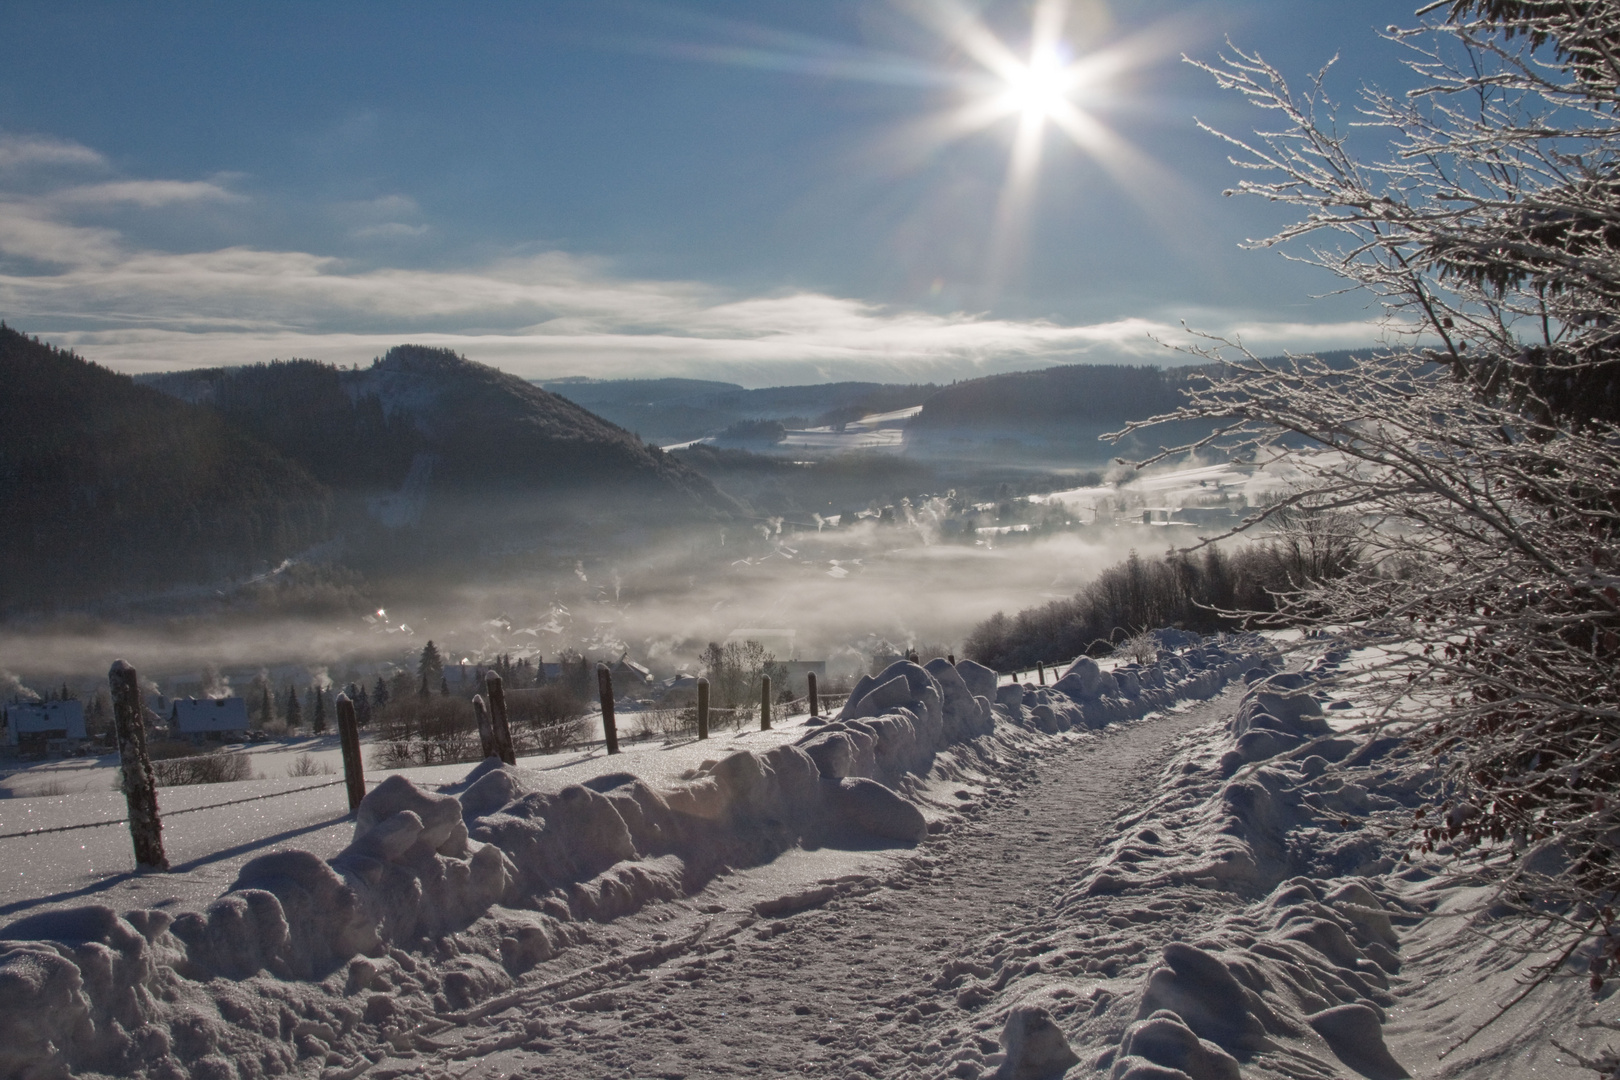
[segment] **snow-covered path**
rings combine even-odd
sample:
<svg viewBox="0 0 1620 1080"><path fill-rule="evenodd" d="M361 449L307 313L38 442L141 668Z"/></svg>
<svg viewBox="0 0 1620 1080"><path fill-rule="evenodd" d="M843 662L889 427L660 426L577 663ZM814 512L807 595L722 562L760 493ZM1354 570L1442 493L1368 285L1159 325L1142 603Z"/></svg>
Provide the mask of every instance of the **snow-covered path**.
<svg viewBox="0 0 1620 1080"><path fill-rule="evenodd" d="M730 875L689 901L661 904L601 929L594 943L561 956L578 974L536 969L501 1008L423 1037L423 1056L382 1061L367 1074L378 1078L452 1065L461 1077L546 1076L679 1077L738 1076L939 1076L969 1047L979 1061L997 1051L996 1031L975 1022L977 1004L950 985L993 934L1016 934L1039 919L1091 858L1114 818L1150 789L1178 735L1231 714L1235 691L1180 712L1051 741L1044 752L1006 763L983 785L961 785L946 794L962 803L962 822L913 850L875 853L837 877L783 882L792 865Z"/></svg>

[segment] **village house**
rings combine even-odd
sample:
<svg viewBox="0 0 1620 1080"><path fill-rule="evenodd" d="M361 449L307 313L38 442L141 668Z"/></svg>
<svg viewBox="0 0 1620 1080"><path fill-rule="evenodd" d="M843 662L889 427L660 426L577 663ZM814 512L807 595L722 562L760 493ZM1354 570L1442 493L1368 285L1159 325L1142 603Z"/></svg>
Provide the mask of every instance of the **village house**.
<svg viewBox="0 0 1620 1080"><path fill-rule="evenodd" d="M4 745L20 753L68 753L80 748L87 738L83 704L76 700L13 703L5 708L5 728Z"/></svg>
<svg viewBox="0 0 1620 1080"><path fill-rule="evenodd" d="M170 738L187 740L198 745L207 742L241 742L247 740L249 724L245 699L238 697L177 699L172 702L168 720Z"/></svg>
<svg viewBox="0 0 1620 1080"><path fill-rule="evenodd" d="M621 695L633 690L642 690L652 685L654 681L653 673L644 666L628 660L626 652L609 668L616 694Z"/></svg>

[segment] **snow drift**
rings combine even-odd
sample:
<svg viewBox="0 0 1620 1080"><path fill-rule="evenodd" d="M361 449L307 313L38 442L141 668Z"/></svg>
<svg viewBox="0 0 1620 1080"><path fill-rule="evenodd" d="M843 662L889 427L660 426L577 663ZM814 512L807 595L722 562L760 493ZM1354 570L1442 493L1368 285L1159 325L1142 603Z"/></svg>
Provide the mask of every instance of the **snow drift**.
<svg viewBox="0 0 1620 1080"><path fill-rule="evenodd" d="M997 687L994 673L972 662L898 663L859 684L839 717L815 725L794 745L729 754L659 791L627 773L610 774L551 793L527 790L522 771L487 760L456 784L431 792L395 775L368 794L358 811L353 842L329 862L300 850L277 851L244 864L232 889L201 911L115 911L98 905L33 914L0 930L0 1075L31 1078L84 1073L222 1079L285 1074L310 1057L335 1066L380 1042L408 1050L429 1022L507 991L524 972L578 940L587 922L610 920L653 902L695 893L724 868L765 863L794 845L918 841L930 826L904 789L930 769L937 751L994 733L998 723L1051 733L1138 717L1182 698L1208 698L1244 670L1265 670L1266 645L1256 638L1204 642L1167 631L1160 663L1105 672L1089 658L1076 661L1053 687Z"/></svg>
<svg viewBox="0 0 1620 1080"><path fill-rule="evenodd" d="M1044 1009L1094 1070L1116 1080L1237 1080L1241 1076L1347 1076L1388 1080L1409 1075L1385 1043L1383 1026L1395 1001L1391 981L1403 968L1398 927L1416 924L1424 909L1400 895L1393 828L1420 802L1432 777L1428 763L1410 760L1396 738L1339 736L1325 722L1323 685L1343 658L1330 654L1303 672L1281 672L1262 664L1244 673L1250 684L1224 731L1194 734L1169 761L1150 799L1115 822L1115 837L1072 881L1049 916L1010 941L991 938L982 960L966 957L942 973L936 985L955 992L959 1006L979 1012L981 1029ZM1003 1034L1000 1061L966 1048L957 1054L958 1075L1018 1075L1026 1049ZM1061 681L1087 692L1107 682L1092 666L1078 662ZM1151 951L1149 928L1164 945Z"/></svg>

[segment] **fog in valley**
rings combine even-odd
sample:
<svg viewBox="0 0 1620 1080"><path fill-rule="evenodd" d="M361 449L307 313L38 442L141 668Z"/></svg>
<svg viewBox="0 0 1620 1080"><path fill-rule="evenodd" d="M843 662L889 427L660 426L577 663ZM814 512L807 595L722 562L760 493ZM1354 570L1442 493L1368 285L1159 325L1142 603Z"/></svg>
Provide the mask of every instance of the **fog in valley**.
<svg viewBox="0 0 1620 1080"><path fill-rule="evenodd" d="M758 389L686 380L566 381L550 391L441 349L400 345L362 370L304 361L179 373L139 381L142 437L114 444L99 426L40 436L59 451L134 459L115 477L86 465L77 498L11 541L18 557L0 585L0 668L14 678L8 696L96 693L113 659L129 660L163 696L243 693L249 685L344 686L413 670L429 640L453 677L497 660L630 659L659 679L700 672L709 643L757 641L775 660L823 663L831 686L852 680L898 652L959 651L976 624L1067 596L1134 551L1150 557L1225 531L1273 492L1278 478L1219 460L1176 459L1142 472L1111 457L1150 457L1156 443L1135 434L1110 445L1098 433L1177 402L1186 374L1161 369L1072 366L941 386L856 383ZM70 356L10 334L6 345L35 365L43 388L78 379L99 408L114 409L129 389ZM184 488L158 430L186 443ZM1173 425L1157 434L1174 444L1200 433Z"/></svg>
<svg viewBox="0 0 1620 1080"><path fill-rule="evenodd" d="M943 540L925 502L907 523L881 524L870 517L851 526L795 531L779 522L713 528L684 537L499 580L449 584L450 574L361 593L375 608L297 614L244 610L123 619L68 615L7 623L0 631L0 656L23 683L41 694L65 681L76 687L99 683L112 659L126 658L171 694L182 684L205 684L216 693L243 684L261 669L304 668L310 677L370 676L397 666L413 668L424 643L433 639L447 663L485 661L499 654L554 660L567 649L610 661L625 653L661 676L700 671L698 655L706 644L735 635L763 638L779 659L825 660L834 680L865 673L873 655L911 646L954 648L976 623L1000 610L1012 610L1064 596L1133 549L1161 552L1172 539L1167 530L1109 523L954 541Z"/></svg>

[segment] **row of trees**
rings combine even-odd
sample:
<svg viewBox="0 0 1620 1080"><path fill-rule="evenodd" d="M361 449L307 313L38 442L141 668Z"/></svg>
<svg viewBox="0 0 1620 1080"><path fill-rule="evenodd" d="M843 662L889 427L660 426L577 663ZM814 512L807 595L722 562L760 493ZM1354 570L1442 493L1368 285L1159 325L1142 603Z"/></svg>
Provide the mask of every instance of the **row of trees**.
<svg viewBox="0 0 1620 1080"><path fill-rule="evenodd" d="M559 676L547 681L540 657L514 659L505 653L475 671L480 677L454 695L444 674L443 660L434 642L428 641L420 654L415 674L402 670L389 681L379 676L373 688L369 711L376 721L382 763L390 765L429 764L476 760L482 751L472 697L483 691L485 671L501 675L515 748L520 753L550 752L579 739L587 709L596 694L595 664L586 656L568 650L559 659Z"/></svg>
<svg viewBox="0 0 1620 1080"><path fill-rule="evenodd" d="M734 710L730 717L740 724L751 719L759 705L763 678L769 675L782 696L791 696L787 683L785 668L756 640L709 643L700 656L700 663L710 686L710 700L712 708Z"/></svg>
<svg viewBox="0 0 1620 1080"><path fill-rule="evenodd" d="M1268 542L1228 552L1215 546L1196 553L1174 552L1158 558L1144 558L1133 552L1127 560L1105 570L1076 595L1008 616L1001 612L975 627L964 642L964 655L997 670L1012 670L1085 654L1104 655L1120 642L1144 630L1172 626L1206 633L1241 628L1250 613L1276 613L1278 593L1290 594L1344 574L1361 564L1362 546L1354 523L1343 514L1293 513L1288 528Z"/></svg>

